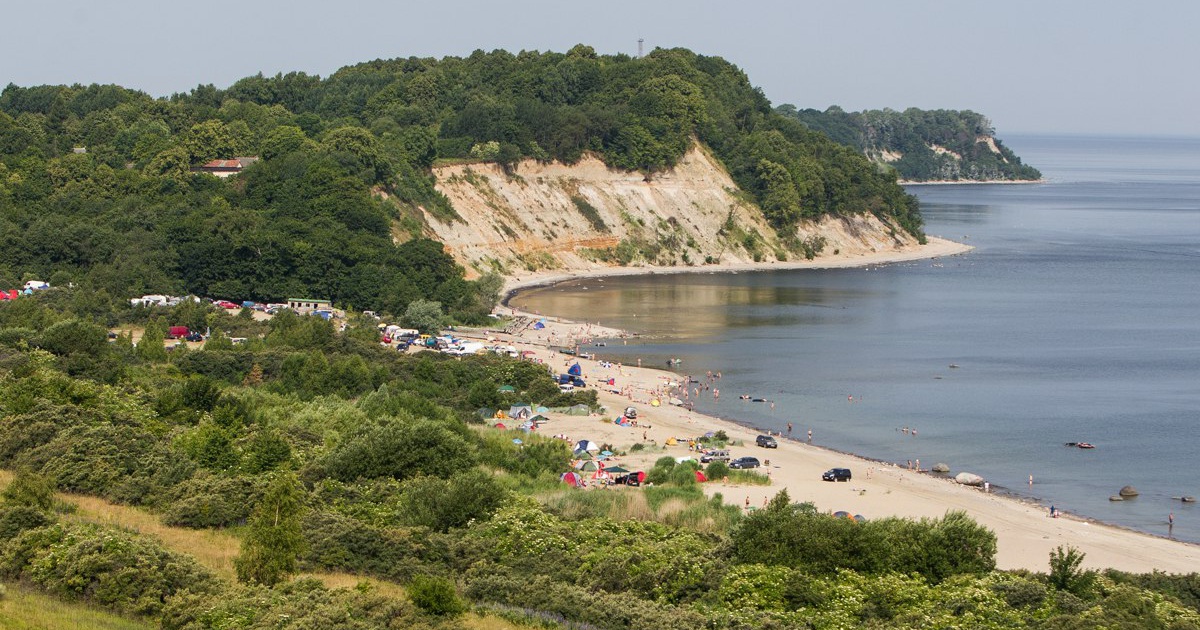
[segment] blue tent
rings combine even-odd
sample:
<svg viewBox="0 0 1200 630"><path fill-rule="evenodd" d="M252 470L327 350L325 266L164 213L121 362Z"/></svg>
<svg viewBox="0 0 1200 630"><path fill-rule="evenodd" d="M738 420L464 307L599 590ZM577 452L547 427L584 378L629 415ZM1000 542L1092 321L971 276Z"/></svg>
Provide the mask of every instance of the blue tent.
<svg viewBox="0 0 1200 630"><path fill-rule="evenodd" d="M534 329L539 329L537 330L543 329L545 328L545 324L541 321L537 321L533 326Z"/></svg>
<svg viewBox="0 0 1200 630"><path fill-rule="evenodd" d="M581 376L581 368L580 364L576 363L569 368L568 373L570 375L577 376Z"/></svg>

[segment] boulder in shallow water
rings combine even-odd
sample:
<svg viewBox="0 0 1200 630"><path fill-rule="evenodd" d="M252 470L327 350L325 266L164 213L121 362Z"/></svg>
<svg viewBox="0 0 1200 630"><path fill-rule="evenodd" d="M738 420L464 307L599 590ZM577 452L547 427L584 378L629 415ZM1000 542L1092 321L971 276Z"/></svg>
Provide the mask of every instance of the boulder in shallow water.
<svg viewBox="0 0 1200 630"><path fill-rule="evenodd" d="M974 486L982 486L985 480L980 476L976 474L967 472L960 472L955 478L956 482L963 485Z"/></svg>
<svg viewBox="0 0 1200 630"><path fill-rule="evenodd" d="M1118 495L1114 495L1109 497L1109 501L1116 502L1120 501L1124 501L1124 498Z"/></svg>
<svg viewBox="0 0 1200 630"><path fill-rule="evenodd" d="M943 473L948 473L950 469L948 465L944 463L936 463L932 468L932 472Z"/></svg>
<svg viewBox="0 0 1200 630"><path fill-rule="evenodd" d="M1120 489L1119 495L1126 498L1131 497L1135 497L1139 495L1139 492L1132 486L1128 485Z"/></svg>

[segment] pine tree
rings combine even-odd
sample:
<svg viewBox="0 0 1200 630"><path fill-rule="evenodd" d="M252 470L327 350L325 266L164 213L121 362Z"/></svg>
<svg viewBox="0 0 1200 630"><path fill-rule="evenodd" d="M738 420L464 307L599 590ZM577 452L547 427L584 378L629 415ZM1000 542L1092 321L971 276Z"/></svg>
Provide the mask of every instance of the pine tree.
<svg viewBox="0 0 1200 630"><path fill-rule="evenodd" d="M298 555L304 551L304 543L301 527L301 517L304 507L304 489L294 474L289 473L277 477L271 482L250 519L248 532L242 542L239 556L233 561L239 581L272 586L282 581L296 570Z"/></svg>

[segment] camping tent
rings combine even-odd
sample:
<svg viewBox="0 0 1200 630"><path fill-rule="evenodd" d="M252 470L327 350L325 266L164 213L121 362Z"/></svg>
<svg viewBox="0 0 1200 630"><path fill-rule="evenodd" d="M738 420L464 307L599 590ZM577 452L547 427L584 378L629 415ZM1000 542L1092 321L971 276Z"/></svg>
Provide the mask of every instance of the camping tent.
<svg viewBox="0 0 1200 630"><path fill-rule="evenodd" d="M574 363L576 364L571 365L568 371L568 374L574 376L581 376L582 371L579 363Z"/></svg>
<svg viewBox="0 0 1200 630"><path fill-rule="evenodd" d="M502 423L497 423L493 426L497 429L501 429L502 430L507 429L506 425Z"/></svg>
<svg viewBox="0 0 1200 630"><path fill-rule="evenodd" d="M520 402L511 406L507 416L516 419L529 419L533 414L532 406L529 404Z"/></svg>
<svg viewBox="0 0 1200 630"><path fill-rule="evenodd" d="M562 473L561 479L563 482L572 487L579 487L583 485L583 478L580 474L573 472Z"/></svg>
<svg viewBox="0 0 1200 630"><path fill-rule="evenodd" d="M600 470L600 466L593 460L579 460L575 466L576 470L587 471L595 471Z"/></svg>
<svg viewBox="0 0 1200 630"><path fill-rule="evenodd" d="M575 451L599 452L601 450L599 445L589 440L581 440L575 444Z"/></svg>
<svg viewBox="0 0 1200 630"><path fill-rule="evenodd" d="M566 412L567 415L572 415L585 416L590 413L590 408L585 404L577 404L570 407Z"/></svg>
<svg viewBox="0 0 1200 630"><path fill-rule="evenodd" d="M708 479L703 471L697 470L695 472L696 481L700 483L707 482Z"/></svg>
<svg viewBox="0 0 1200 630"><path fill-rule="evenodd" d="M667 439L665 444L669 446L673 446L678 444L678 442L675 437L671 437Z"/></svg>
<svg viewBox="0 0 1200 630"><path fill-rule="evenodd" d="M515 393L516 391L515 387L508 385L502 385L497 388L498 393Z"/></svg>
<svg viewBox="0 0 1200 630"><path fill-rule="evenodd" d="M604 469L608 472L612 474L620 474L629 473L630 471L620 466L609 466Z"/></svg>
<svg viewBox="0 0 1200 630"><path fill-rule="evenodd" d="M539 321L534 323L533 328L539 330L544 329L545 325L544 321Z"/></svg>

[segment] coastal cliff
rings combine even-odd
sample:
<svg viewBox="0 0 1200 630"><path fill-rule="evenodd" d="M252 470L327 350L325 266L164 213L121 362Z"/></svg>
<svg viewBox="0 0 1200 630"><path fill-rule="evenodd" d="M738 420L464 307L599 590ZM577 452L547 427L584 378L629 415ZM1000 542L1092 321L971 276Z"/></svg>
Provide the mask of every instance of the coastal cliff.
<svg viewBox="0 0 1200 630"><path fill-rule="evenodd" d="M590 155L573 165L523 160L508 172L494 163L463 164L433 168L437 188L449 201L460 219L448 220L423 211L426 235L444 243L448 252L472 274L494 272L506 275L523 272L569 269L593 271L616 267L677 267L738 264L804 258L808 252L815 257L897 251L917 245L917 238L871 214L832 216L798 223L795 234L802 251L789 251L756 206L747 201L725 169L705 149L694 145L673 168L647 177L638 172L610 168Z"/></svg>
<svg viewBox="0 0 1200 630"><path fill-rule="evenodd" d="M806 126L862 153L882 170L894 172L901 181L907 183L936 182L1016 182L1039 181L1042 175L1037 169L1027 165L997 137L991 122L983 115L967 110L925 110L910 108L902 112L889 109L846 112L835 106L822 111L811 109L798 109L791 105L782 105L775 110L782 115L798 120Z"/></svg>

